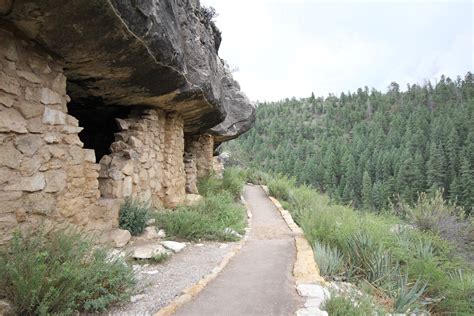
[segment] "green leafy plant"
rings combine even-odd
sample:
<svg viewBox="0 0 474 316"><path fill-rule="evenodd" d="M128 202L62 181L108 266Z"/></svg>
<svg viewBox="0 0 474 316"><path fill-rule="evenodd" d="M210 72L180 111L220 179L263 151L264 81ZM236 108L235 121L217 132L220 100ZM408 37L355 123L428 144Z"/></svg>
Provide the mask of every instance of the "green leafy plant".
<svg viewBox="0 0 474 316"><path fill-rule="evenodd" d="M75 310L92 311L103 311L112 303L128 299L134 283L133 271L120 259L112 260L108 259L106 252L103 248L93 247L90 241L77 233L53 232L47 236L43 232L28 236L16 232L9 248L4 251L0 252L0 297L5 298L13 304L17 314L26 315L72 314Z"/></svg>
<svg viewBox="0 0 474 316"><path fill-rule="evenodd" d="M120 228L128 230L133 236L139 235L143 232L146 227L146 223L150 217L150 210L148 204L131 199L127 199L120 209L119 218L119 224Z"/></svg>

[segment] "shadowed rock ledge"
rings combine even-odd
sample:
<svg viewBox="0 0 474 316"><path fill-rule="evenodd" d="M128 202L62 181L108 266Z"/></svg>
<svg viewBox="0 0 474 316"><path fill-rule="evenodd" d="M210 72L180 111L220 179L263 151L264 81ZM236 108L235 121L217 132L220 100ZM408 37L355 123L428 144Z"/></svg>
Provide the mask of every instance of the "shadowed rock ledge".
<svg viewBox="0 0 474 316"><path fill-rule="evenodd" d="M219 57L218 52L221 39L220 33L213 23L207 19L198 0L170 0L152 1L106 0L87 1L81 0L15 0L11 8L2 8L3 18L13 24L26 35L63 62L68 83L68 93L75 104L87 106L92 100L107 106L146 106L179 113L184 117L184 131L188 134L207 132L213 134L217 143L236 137L250 128L255 120L255 110Z"/></svg>

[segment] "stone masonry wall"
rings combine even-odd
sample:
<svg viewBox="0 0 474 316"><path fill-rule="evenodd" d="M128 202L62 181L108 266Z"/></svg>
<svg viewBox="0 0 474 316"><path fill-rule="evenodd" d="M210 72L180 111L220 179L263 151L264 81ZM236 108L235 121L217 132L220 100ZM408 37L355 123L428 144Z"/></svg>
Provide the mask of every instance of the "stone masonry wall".
<svg viewBox="0 0 474 316"><path fill-rule="evenodd" d="M117 207L113 207L114 201L99 200L98 179L99 166L95 162L94 150L83 149L78 134L82 129L78 124L78 120L67 114L66 103L70 100L66 93L66 79L61 65L34 44L11 31L0 28L0 243L10 240L12 231L16 228L26 229L46 223L48 227L59 227L72 224L91 230L108 230L117 224Z"/></svg>
<svg viewBox="0 0 474 316"><path fill-rule="evenodd" d="M223 160L221 156L214 156L213 159L212 165L214 174L219 178L221 178L223 177L224 169L224 164Z"/></svg>
<svg viewBox="0 0 474 316"><path fill-rule="evenodd" d="M132 197L142 201L150 202L156 206L163 205L169 207L175 206L184 200L184 189L185 179L183 157L184 150L183 135L183 121L180 115L167 113L160 110L142 109L133 110L128 119L116 119L120 132L115 135L116 140L111 146L112 154L103 156L100 162L100 190L103 197L112 198L123 198Z"/></svg>
<svg viewBox="0 0 474 316"><path fill-rule="evenodd" d="M189 194L198 194L197 181L197 171L196 162L194 158L193 154L189 153L190 152L185 152L184 160L186 177L186 193Z"/></svg>
<svg viewBox="0 0 474 316"><path fill-rule="evenodd" d="M197 178L201 178L207 176L212 171L212 167L214 147L214 143L213 136L206 134L201 134L193 136L187 138L186 143L186 152L189 152L193 157L196 163L197 174Z"/></svg>
<svg viewBox="0 0 474 316"><path fill-rule="evenodd" d="M0 244L7 242L15 229L32 230L42 225L47 229L64 228L70 225L92 232L107 233L118 226L118 211L125 198L133 197L156 206L174 207L185 202L186 193L198 193L196 186L197 178L207 175L212 169L213 137L207 134L188 137L185 151L184 122L182 115L155 109L134 108L127 119L115 119L121 132L115 133L115 140L110 147L111 154L103 156L97 165L94 150L84 148L78 135L82 130L77 119L67 113L67 102L71 101L66 92L66 80L61 63L49 55L36 44L24 38L13 30L0 26Z"/></svg>

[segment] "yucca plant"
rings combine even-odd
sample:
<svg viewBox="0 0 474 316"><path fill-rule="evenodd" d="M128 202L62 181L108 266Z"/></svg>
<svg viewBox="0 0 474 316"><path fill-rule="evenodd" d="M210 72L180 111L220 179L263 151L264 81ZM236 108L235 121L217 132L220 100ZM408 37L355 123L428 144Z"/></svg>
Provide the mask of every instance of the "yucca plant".
<svg viewBox="0 0 474 316"><path fill-rule="evenodd" d="M408 273L402 273L400 272L397 277L397 290L394 299L394 311L398 313L404 313L417 311L420 299L423 294L427 288L428 282L424 282L419 278L414 284L410 285L408 281Z"/></svg>
<svg viewBox="0 0 474 316"><path fill-rule="evenodd" d="M427 239L419 239L418 242L414 243L414 247L415 255L416 256L420 259L425 260L431 260L434 256L434 248L433 248L431 240Z"/></svg>
<svg viewBox="0 0 474 316"><path fill-rule="evenodd" d="M353 274L361 276L372 284L376 285L380 284L393 273L394 264L392 262L391 254L378 242L374 240L365 232L359 230L359 232L350 237L347 242L347 248L350 265L350 269Z"/></svg>
<svg viewBox="0 0 474 316"><path fill-rule="evenodd" d="M342 271L344 261L341 252L336 248L332 248L328 245L317 242L314 242L314 254L316 262L318 265L321 275L330 277L334 277L339 275Z"/></svg>

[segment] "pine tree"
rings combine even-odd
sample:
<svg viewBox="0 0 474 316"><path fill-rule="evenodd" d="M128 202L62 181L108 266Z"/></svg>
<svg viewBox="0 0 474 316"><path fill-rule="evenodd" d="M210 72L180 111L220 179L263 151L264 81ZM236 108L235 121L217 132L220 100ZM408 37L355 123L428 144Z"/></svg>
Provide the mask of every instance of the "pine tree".
<svg viewBox="0 0 474 316"><path fill-rule="evenodd" d="M369 174L368 171L364 171L362 185L362 195L363 207L368 209L372 209L373 204L372 197L372 182Z"/></svg>
<svg viewBox="0 0 474 316"><path fill-rule="evenodd" d="M257 109L257 122L255 128L225 146L239 148L237 157L250 166L273 172L282 172L295 177L299 183L310 184L328 193L336 199L354 202L354 206L378 209L385 208L390 198L399 194L408 202L414 202L418 192L443 189L445 197L471 209L473 196L471 181L474 162L474 76L469 72L463 79L459 78L454 82L446 77L438 85L409 85L407 92L402 92L397 84L392 84L386 94L374 89L357 89L357 93L345 92L338 97L331 93L327 98L311 96L303 99L289 98L276 102L260 103Z"/></svg>
<svg viewBox="0 0 474 316"><path fill-rule="evenodd" d="M435 192L440 189L445 189L446 171L446 166L444 154L441 146L436 144L437 143L432 142L430 146L429 159L427 165L428 181L428 185L431 191Z"/></svg>
<svg viewBox="0 0 474 316"><path fill-rule="evenodd" d="M460 173L461 192L460 193L461 199L460 203L468 214L472 214L474 206L474 170L471 165L469 160L467 157L463 157L461 164Z"/></svg>

